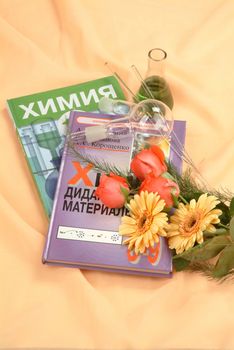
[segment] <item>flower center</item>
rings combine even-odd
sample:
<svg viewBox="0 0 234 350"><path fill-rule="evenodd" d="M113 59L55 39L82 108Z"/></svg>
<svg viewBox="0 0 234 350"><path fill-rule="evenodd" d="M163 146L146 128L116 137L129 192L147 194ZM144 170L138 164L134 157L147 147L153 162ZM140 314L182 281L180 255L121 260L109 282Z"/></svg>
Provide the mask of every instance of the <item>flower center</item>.
<svg viewBox="0 0 234 350"><path fill-rule="evenodd" d="M140 234L143 232L147 231L151 224L152 220L151 214L150 216L147 212L144 212L138 220L138 230Z"/></svg>
<svg viewBox="0 0 234 350"><path fill-rule="evenodd" d="M190 236L194 234L198 231L201 214L197 211L194 213L189 214L182 225L181 230L182 228L182 235L186 237Z"/></svg>
<svg viewBox="0 0 234 350"><path fill-rule="evenodd" d="M138 225L140 227L138 228L142 228L144 225L147 219L146 215L142 215L144 216L140 217Z"/></svg>
<svg viewBox="0 0 234 350"><path fill-rule="evenodd" d="M188 222L187 225L189 229L193 228L194 224L195 225L197 221L193 216Z"/></svg>

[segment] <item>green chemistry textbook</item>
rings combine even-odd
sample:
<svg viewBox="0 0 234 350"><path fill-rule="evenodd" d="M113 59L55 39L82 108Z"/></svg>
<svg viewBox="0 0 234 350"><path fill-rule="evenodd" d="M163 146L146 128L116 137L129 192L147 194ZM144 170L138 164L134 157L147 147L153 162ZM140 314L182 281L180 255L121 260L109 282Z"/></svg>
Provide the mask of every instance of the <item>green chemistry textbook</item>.
<svg viewBox="0 0 234 350"><path fill-rule="evenodd" d="M99 101L103 96L120 99L124 99L124 95L117 80L112 76L75 85L7 100L10 113L13 120L28 163L36 184L42 201L47 214L50 216L52 208L53 199L57 182L60 163L66 132L69 114L70 110L89 111L97 111Z"/></svg>

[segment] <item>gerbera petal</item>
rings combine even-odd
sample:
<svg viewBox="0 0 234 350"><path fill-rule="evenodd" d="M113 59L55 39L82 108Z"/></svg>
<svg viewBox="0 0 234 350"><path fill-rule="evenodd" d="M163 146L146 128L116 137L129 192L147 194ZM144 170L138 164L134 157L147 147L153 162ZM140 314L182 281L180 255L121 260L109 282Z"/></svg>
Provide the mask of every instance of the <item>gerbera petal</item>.
<svg viewBox="0 0 234 350"><path fill-rule="evenodd" d="M155 238L150 241L151 242L151 246L154 246L154 244L159 242L159 237L160 236L156 235L153 237Z"/></svg>
<svg viewBox="0 0 234 350"><path fill-rule="evenodd" d="M155 207L152 212L153 217L154 216L159 213L163 210L165 206L165 202L164 200L160 200Z"/></svg>
<svg viewBox="0 0 234 350"><path fill-rule="evenodd" d="M134 248L135 242L130 240L131 241L126 240L125 242L124 240L124 244L128 244L128 250L132 250Z"/></svg>
<svg viewBox="0 0 234 350"><path fill-rule="evenodd" d="M207 196L207 194L205 194L201 196L200 197L198 201L198 207L203 209L205 214L206 214L216 207L217 204L221 202L215 196L211 195L212 196Z"/></svg>
<svg viewBox="0 0 234 350"><path fill-rule="evenodd" d="M190 238L185 246L185 250L187 250L193 247L196 240L196 236L192 236L194 237Z"/></svg>
<svg viewBox="0 0 234 350"><path fill-rule="evenodd" d="M178 215L174 214L176 215L171 216L170 221L172 223L179 223L183 220L181 219L180 219Z"/></svg>
<svg viewBox="0 0 234 350"><path fill-rule="evenodd" d="M147 231L143 237L144 244L147 249L149 246L149 242L148 233Z"/></svg>
<svg viewBox="0 0 234 350"><path fill-rule="evenodd" d="M167 231L167 236L170 237L175 236L180 234L181 233L177 230L173 231Z"/></svg>
<svg viewBox="0 0 234 350"><path fill-rule="evenodd" d="M125 216L121 218L121 221L123 224L134 225L136 224L136 222L133 218L128 216Z"/></svg>
<svg viewBox="0 0 234 350"><path fill-rule="evenodd" d="M211 223L214 224L220 223L220 219L219 218L215 218L213 219L212 219Z"/></svg>
<svg viewBox="0 0 234 350"><path fill-rule="evenodd" d="M135 246L138 248L140 246L141 242L143 239L143 235L142 235L138 237L135 242Z"/></svg>
<svg viewBox="0 0 234 350"><path fill-rule="evenodd" d="M138 205L137 205L136 201L135 201L132 199L131 199L129 204L127 206L131 214L133 213L134 215L138 215L139 209Z"/></svg>
<svg viewBox="0 0 234 350"><path fill-rule="evenodd" d="M204 208L207 197L207 193L203 194L202 194L199 198L197 202L197 207L200 208Z"/></svg>
<svg viewBox="0 0 234 350"><path fill-rule="evenodd" d="M182 203L179 203L178 207L179 208L175 210L175 213L180 212L184 214L187 214L187 210L188 211L186 206Z"/></svg>
<svg viewBox="0 0 234 350"><path fill-rule="evenodd" d="M190 202L190 209L195 209L196 207L196 203L195 199L192 199Z"/></svg>
<svg viewBox="0 0 234 350"><path fill-rule="evenodd" d="M179 236L172 236L174 237L170 237L168 241L169 242L169 246L171 249L175 249L179 246L180 246L182 242L182 238Z"/></svg>
<svg viewBox="0 0 234 350"><path fill-rule="evenodd" d="M128 238L123 241L124 244L128 244L129 242L131 243L129 244L134 243L132 239L133 238ZM130 247L129 248L130 250Z"/></svg>
<svg viewBox="0 0 234 350"><path fill-rule="evenodd" d="M222 214L222 211L219 209L213 209L212 212L212 214L216 214L218 216Z"/></svg>
<svg viewBox="0 0 234 350"><path fill-rule="evenodd" d="M196 236L196 239L199 244L203 243L203 233L201 229L200 232L199 230Z"/></svg>
<svg viewBox="0 0 234 350"><path fill-rule="evenodd" d="M123 227L123 225L121 225L119 229L119 233L122 235L127 235L127 236L136 232L136 227L126 226L128 227Z"/></svg>
<svg viewBox="0 0 234 350"><path fill-rule="evenodd" d="M139 249L140 254L143 254L144 253L146 249L144 245L141 245Z"/></svg>
<svg viewBox="0 0 234 350"><path fill-rule="evenodd" d="M158 233L158 235L165 237L167 236L167 232L165 230L161 229L160 229Z"/></svg>
<svg viewBox="0 0 234 350"><path fill-rule="evenodd" d="M216 231L215 225L214 227L212 224L209 224L206 229L208 232L213 233Z"/></svg>
<svg viewBox="0 0 234 350"><path fill-rule="evenodd" d="M179 227L178 224L172 223L170 223L168 229L171 230L178 230Z"/></svg>
<svg viewBox="0 0 234 350"><path fill-rule="evenodd" d="M147 233L149 241L150 240L154 237L153 236L156 232L153 231L153 234L152 231L152 227L151 230L150 229Z"/></svg>

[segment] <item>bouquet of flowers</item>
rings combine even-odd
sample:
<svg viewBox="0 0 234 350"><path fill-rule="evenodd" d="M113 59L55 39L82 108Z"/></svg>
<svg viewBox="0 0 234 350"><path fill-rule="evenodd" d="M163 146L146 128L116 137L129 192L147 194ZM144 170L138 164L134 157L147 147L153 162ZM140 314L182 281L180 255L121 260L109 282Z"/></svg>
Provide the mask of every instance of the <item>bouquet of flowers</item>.
<svg viewBox="0 0 234 350"><path fill-rule="evenodd" d="M201 184L194 177L199 173L191 158L181 144L176 152L188 165L187 170L180 175L170 162L165 161L165 155L159 146L145 143L144 148L139 150L132 159L129 172L123 173L113 164L108 164L104 161L100 162L80 154L72 147L76 155L84 162L91 163L94 169L102 173L95 195L109 208L120 208L124 206L128 209L128 215L122 217L119 229L119 234L125 237L124 243L127 247L130 256L138 256L154 249L159 241L159 235L167 238L169 248L172 250L174 270L179 271L186 270L201 272L211 278L222 280L234 277L234 195L226 190L210 190L209 186ZM150 126L156 128L160 135L166 139L172 130L173 120L171 113L173 101L169 87L164 79L154 70L164 62L167 55L164 50L157 48L151 50L148 55L148 77L144 80L135 66L133 65L135 75L141 83L141 87L136 95L132 92L116 72L109 69L131 94L137 105L133 109L130 101L125 105L120 101L104 101L101 107L103 112L117 112L122 104L130 109L127 116L119 121L128 120L127 124L130 131L134 130L134 126L144 125L146 129ZM115 124L110 123L101 133L112 137L115 133ZM78 132L74 139L79 140L79 133L83 138L83 132Z"/></svg>
<svg viewBox="0 0 234 350"><path fill-rule="evenodd" d="M146 145L144 149L140 150L131 161L130 171L125 174L118 170L114 165L98 162L89 158L85 159L82 155L82 160L92 164L95 170L102 172L99 185L96 191L96 196L109 208L120 208L124 206L128 209L128 215L122 217L119 229L119 234L124 236L124 241L130 254L138 256L155 247L159 241L159 235L167 238L169 248L173 251L173 266L176 271L188 270L201 272L214 279L223 280L234 276L234 197L227 191L210 191L197 183L193 177L193 172L190 166L181 176L170 163L166 162L164 154L158 145Z"/></svg>

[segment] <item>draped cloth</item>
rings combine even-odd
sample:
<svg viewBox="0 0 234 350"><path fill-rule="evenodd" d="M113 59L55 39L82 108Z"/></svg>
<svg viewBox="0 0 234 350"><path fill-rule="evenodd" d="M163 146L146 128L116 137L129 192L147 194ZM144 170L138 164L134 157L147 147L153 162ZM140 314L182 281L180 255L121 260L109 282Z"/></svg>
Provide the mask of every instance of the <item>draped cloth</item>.
<svg viewBox="0 0 234 350"><path fill-rule="evenodd" d="M234 1L200 0L195 1L179 0L118 0L53 0L0 0L0 73L1 81L0 104L0 243L1 275L0 298L0 348L21 347L99 349L234 349L233 325L234 321L234 283L219 284L198 274L176 273L172 279L141 277L42 265L41 257L48 226L48 222L27 165L12 123L6 109L6 99L44 91L99 78L110 74L103 62L109 61L128 85L135 88L138 82L129 67L134 63L143 74L147 67L147 53L151 48L161 47L168 53L166 75L174 97L174 118L187 121L186 148L206 180L214 187L227 187L233 191L234 164L234 124L233 120L234 62L233 34L234 30Z"/></svg>

